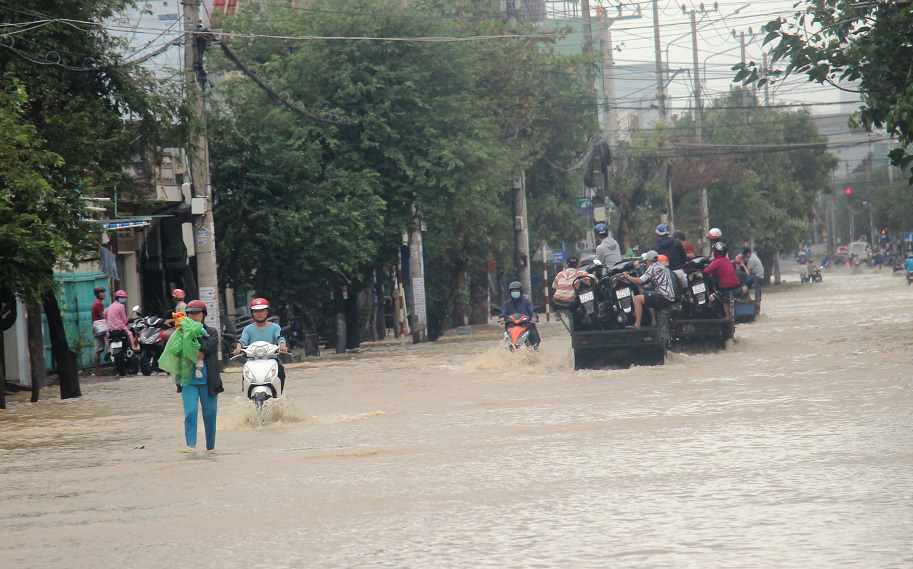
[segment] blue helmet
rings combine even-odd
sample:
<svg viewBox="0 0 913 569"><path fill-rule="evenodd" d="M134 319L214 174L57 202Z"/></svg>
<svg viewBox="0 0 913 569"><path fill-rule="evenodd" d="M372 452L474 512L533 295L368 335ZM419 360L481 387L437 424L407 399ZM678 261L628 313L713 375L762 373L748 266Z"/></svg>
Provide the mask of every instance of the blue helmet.
<svg viewBox="0 0 913 569"><path fill-rule="evenodd" d="M667 235L670 233L670 229L668 225L664 224L659 224L656 228L656 234L662 236Z"/></svg>
<svg viewBox="0 0 913 569"><path fill-rule="evenodd" d="M600 237L608 236L609 230L608 226L604 223L600 223L595 226L594 231L595 234Z"/></svg>

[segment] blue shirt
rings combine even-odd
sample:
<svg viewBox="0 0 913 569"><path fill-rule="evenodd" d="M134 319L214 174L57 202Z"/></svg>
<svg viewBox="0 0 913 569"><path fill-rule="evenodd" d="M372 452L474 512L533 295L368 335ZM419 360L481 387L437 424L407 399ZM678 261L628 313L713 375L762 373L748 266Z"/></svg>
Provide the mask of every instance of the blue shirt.
<svg viewBox="0 0 913 569"><path fill-rule="evenodd" d="M905 261L904 266L907 272L909 272L913 271L913 258L907 258Z"/></svg>
<svg viewBox="0 0 913 569"><path fill-rule="evenodd" d="M245 347L256 341L262 341L277 345L286 341L281 335L281 327L275 323L269 323L265 329L260 329L253 323L246 326L243 330L239 342Z"/></svg>
<svg viewBox="0 0 913 569"><path fill-rule="evenodd" d="M194 366L192 379L191 381L191 385L207 385L207 366L204 359L202 371L202 377L200 378L196 377L196 367Z"/></svg>

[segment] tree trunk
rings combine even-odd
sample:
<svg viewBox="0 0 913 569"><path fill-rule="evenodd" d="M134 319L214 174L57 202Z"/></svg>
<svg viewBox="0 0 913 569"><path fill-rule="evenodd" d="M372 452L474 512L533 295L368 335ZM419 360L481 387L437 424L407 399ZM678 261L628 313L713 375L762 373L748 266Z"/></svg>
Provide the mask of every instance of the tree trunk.
<svg viewBox="0 0 913 569"><path fill-rule="evenodd" d="M0 410L6 409L5 396L5 376L4 365L2 365L5 359L5 354L3 353L2 332L0 332L0 357L0 380Z"/></svg>
<svg viewBox="0 0 913 569"><path fill-rule="evenodd" d="M335 298L336 328L336 334L335 349L337 354L345 353L346 349L346 326L345 301L343 298L343 291L346 287L340 287L336 289Z"/></svg>
<svg viewBox="0 0 913 569"><path fill-rule="evenodd" d="M312 316L306 308L302 308L301 315L305 323L304 340L305 356L319 356L319 342L316 322Z"/></svg>
<svg viewBox="0 0 913 569"><path fill-rule="evenodd" d="M31 396L31 403L38 402L41 388L47 386L47 372L45 360L45 350L40 305L30 302L26 307L26 320L27 342L29 353L31 384L32 389Z"/></svg>
<svg viewBox="0 0 913 569"><path fill-rule="evenodd" d="M60 387L61 399L80 397L81 393L75 356L70 350L67 340L62 317L56 294L50 293L44 297L43 307L48 323L48 330L51 341L52 354L56 364Z"/></svg>
<svg viewBox="0 0 913 569"><path fill-rule="evenodd" d="M623 255L632 246L629 242L629 237L631 233L631 230L628 211L619 205L618 212L618 229L615 236Z"/></svg>
<svg viewBox="0 0 913 569"><path fill-rule="evenodd" d="M349 292L348 297L345 301L345 308L344 306L346 325L346 345L347 349L355 349L359 347L361 342L361 329L359 321L359 317L358 296L353 287L349 287Z"/></svg>
<svg viewBox="0 0 913 569"><path fill-rule="evenodd" d="M478 263L472 270L470 277L470 304L469 325L482 325L487 324L490 312L489 283L489 276L486 263Z"/></svg>
<svg viewBox="0 0 913 569"><path fill-rule="evenodd" d="M385 310L385 273L381 264L375 269L375 291L376 295L375 312L375 336L377 340L382 340L386 337Z"/></svg>

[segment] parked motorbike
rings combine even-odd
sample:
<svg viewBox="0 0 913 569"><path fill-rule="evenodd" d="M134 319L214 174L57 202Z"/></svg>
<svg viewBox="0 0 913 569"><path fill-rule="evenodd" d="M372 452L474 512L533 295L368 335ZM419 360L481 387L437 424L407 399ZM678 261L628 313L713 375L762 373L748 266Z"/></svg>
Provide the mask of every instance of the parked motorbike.
<svg viewBox="0 0 913 569"><path fill-rule="evenodd" d="M258 340L243 348L242 354L234 358L246 357L242 372L242 391L246 397L255 403L259 409L267 400L281 397L283 393L282 383L279 377L279 365L277 360L271 357L279 354L279 346Z"/></svg>
<svg viewBox="0 0 913 569"><path fill-rule="evenodd" d="M133 350L129 334L124 330L111 330L108 332L109 350L109 355L114 364L115 370L118 376L132 375L137 373L137 359L136 354Z"/></svg>
<svg viewBox="0 0 913 569"><path fill-rule="evenodd" d="M524 347L528 348L532 347L529 341L529 316L517 313L509 316L504 321L505 331L504 336L504 340L511 352L515 352Z"/></svg>
<svg viewBox="0 0 913 569"><path fill-rule="evenodd" d="M688 316L696 318L720 318L724 316L722 297L717 283L714 277L703 272L712 261L710 257L696 257L685 264L684 270L686 274L687 287L682 297L682 309Z"/></svg>
<svg viewBox="0 0 913 569"><path fill-rule="evenodd" d="M634 260L617 264L610 269L610 277L613 318L620 328L633 325L636 319L633 300L640 292L639 287L625 279L623 273L634 271Z"/></svg>
<svg viewBox="0 0 913 569"><path fill-rule="evenodd" d="M158 367L158 360L163 352L165 345L175 329L165 324L165 319L155 315L151 315L141 318L138 322L139 330L135 327L134 332L137 336L140 350L139 359L139 367L142 374L148 376L155 372L161 371Z"/></svg>

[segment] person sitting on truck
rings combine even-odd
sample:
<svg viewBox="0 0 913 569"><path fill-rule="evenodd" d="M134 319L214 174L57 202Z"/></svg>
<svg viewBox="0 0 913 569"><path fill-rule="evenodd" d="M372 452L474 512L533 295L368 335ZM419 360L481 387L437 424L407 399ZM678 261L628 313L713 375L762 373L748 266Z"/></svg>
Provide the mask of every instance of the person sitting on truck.
<svg viewBox="0 0 913 569"><path fill-rule="evenodd" d="M665 224L659 224L656 228L657 241L654 245L652 249L658 253L667 256L669 261L668 269L679 279L681 286L687 286L685 274L683 269L688 260L685 249L681 241L670 236L670 228Z"/></svg>
<svg viewBox="0 0 913 569"><path fill-rule="evenodd" d="M661 309L674 302L675 296L672 280L673 276L667 267L659 262L659 254L654 250L650 250L645 255L647 269L641 277L635 277L626 272L624 274L625 279L632 283L640 285L652 284L652 288L644 289L643 294L634 296L635 320L634 328L641 328L643 310L646 306L650 311L652 322L656 326L656 316L655 309Z"/></svg>
<svg viewBox="0 0 913 569"><path fill-rule="evenodd" d="M687 241L684 231L680 230L675 230L673 233L673 238L674 238L681 242L686 253L687 260L691 260L695 258L696 254L693 245Z"/></svg>
<svg viewBox="0 0 913 569"><path fill-rule="evenodd" d="M734 292L741 291L741 295L747 292L747 287L741 284L732 263L728 257L728 248L723 242L718 242L713 245L712 250L714 259L702 272L712 275L717 279L724 301L723 305L726 318L729 318L729 299Z"/></svg>
<svg viewBox="0 0 913 569"><path fill-rule="evenodd" d="M535 324L539 319L534 307L530 299L522 295L522 284L518 281L512 281L509 286L510 298L501 306L498 322L500 324L504 322L508 317L514 314L521 314L527 316L529 319L528 325L529 341L535 350L537 350L541 340Z"/></svg>
<svg viewBox="0 0 913 569"><path fill-rule="evenodd" d="M568 309L575 305L577 298L576 292L573 287L575 280L581 277L589 275L586 271L578 269L579 262L577 258L572 257L567 260L565 269L557 274L553 282L552 287L554 291L553 298L554 303L559 309L563 308Z"/></svg>

